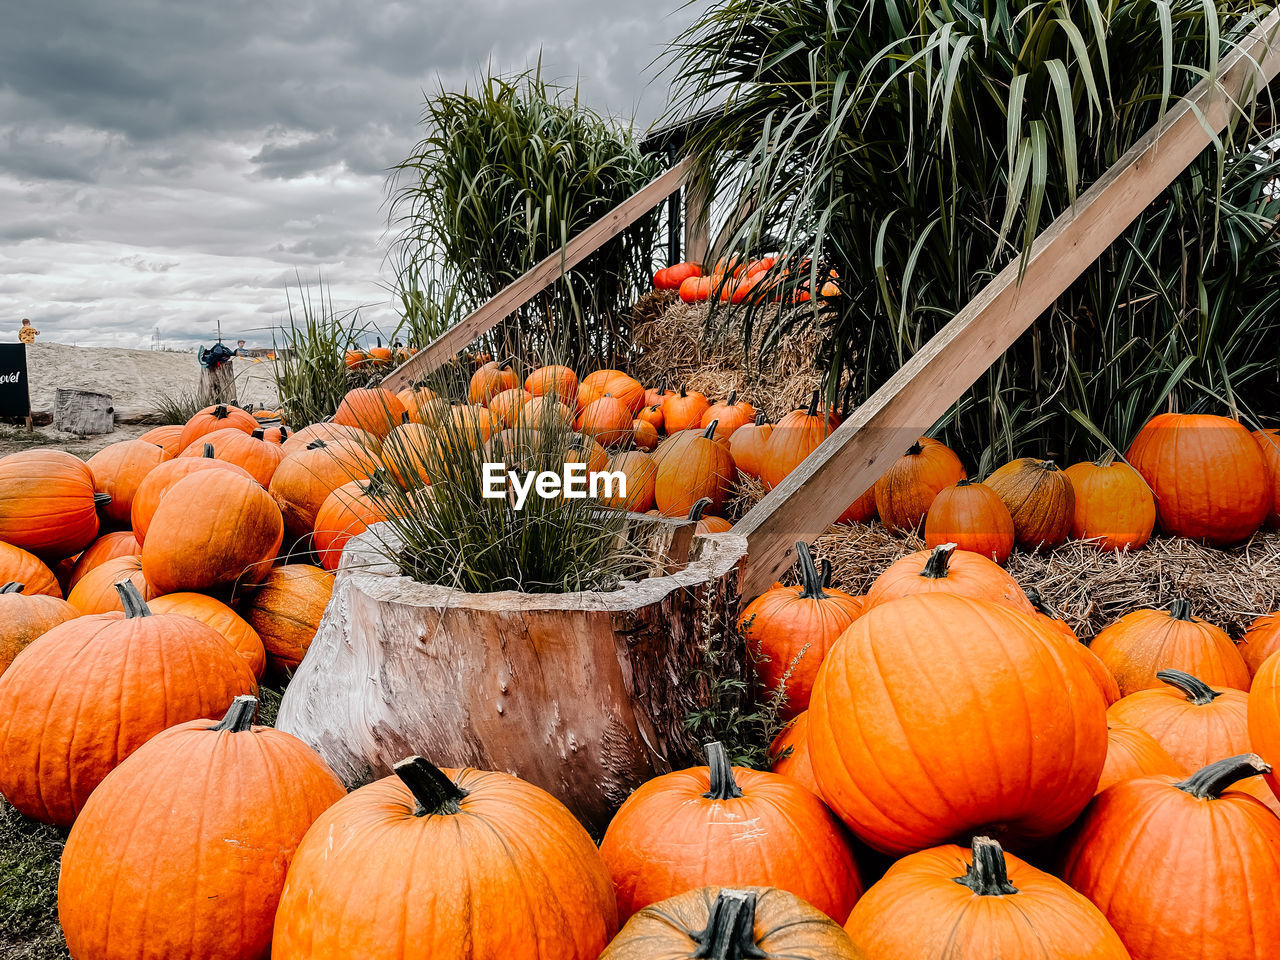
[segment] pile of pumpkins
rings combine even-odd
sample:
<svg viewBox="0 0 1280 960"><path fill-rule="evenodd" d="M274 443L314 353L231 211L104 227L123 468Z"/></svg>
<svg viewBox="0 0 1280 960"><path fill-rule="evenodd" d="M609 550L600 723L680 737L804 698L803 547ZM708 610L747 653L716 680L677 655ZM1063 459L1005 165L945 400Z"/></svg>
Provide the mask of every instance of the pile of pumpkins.
<svg viewBox="0 0 1280 960"><path fill-rule="evenodd" d="M735 255L721 258L705 273L701 264L690 262L679 263L657 270L653 280L654 291L676 293L683 302L692 304L715 300L736 305L746 302L783 302L788 269L778 267L777 258L770 256L753 259ZM807 278L801 280L785 296L788 303L796 304L808 302L812 299L810 291L811 281ZM839 297L838 274L830 269L819 288L820 298ZM802 274L807 273L809 266L806 261L800 268Z"/></svg>

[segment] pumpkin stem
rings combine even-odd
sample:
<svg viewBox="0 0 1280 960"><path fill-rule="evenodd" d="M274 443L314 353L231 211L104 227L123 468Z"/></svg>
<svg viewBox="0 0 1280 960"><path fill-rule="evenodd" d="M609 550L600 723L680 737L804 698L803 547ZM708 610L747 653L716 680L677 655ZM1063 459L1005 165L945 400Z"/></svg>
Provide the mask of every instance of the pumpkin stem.
<svg viewBox="0 0 1280 960"><path fill-rule="evenodd" d="M418 755L404 759L393 766L394 772L409 789L416 802L414 817L434 815L451 815L461 812L460 802L469 793L458 786L436 766Z"/></svg>
<svg viewBox="0 0 1280 960"><path fill-rule="evenodd" d="M1056 462L1050 459L1046 459L1039 462L1040 467L1047 472L1057 472L1061 470L1056 463Z"/></svg>
<svg viewBox="0 0 1280 960"><path fill-rule="evenodd" d="M696 522L701 520L706 507L712 503L711 497L704 497L697 501L691 508L688 516L688 520Z"/></svg>
<svg viewBox="0 0 1280 960"><path fill-rule="evenodd" d="M972 860L966 871L965 876L954 878L955 882L969 888L978 896L1004 896L1018 893L1017 889L1008 880L1007 865L1003 851L999 843L993 839L985 837L975 837L972 842Z"/></svg>
<svg viewBox="0 0 1280 960"><path fill-rule="evenodd" d="M228 417L229 413L226 406L221 404L216 406L211 415L216 419L223 419Z"/></svg>
<svg viewBox="0 0 1280 960"><path fill-rule="evenodd" d="M113 585L122 600L125 616L130 619L151 616L151 612L145 601L132 580L127 579Z"/></svg>
<svg viewBox="0 0 1280 960"><path fill-rule="evenodd" d="M1173 785L1198 799L1206 800L1218 798L1223 791L1237 782L1248 777L1271 772L1272 767L1256 754L1242 754L1214 762L1194 773L1185 780Z"/></svg>
<svg viewBox="0 0 1280 960"><path fill-rule="evenodd" d="M322 439L317 439L312 441L307 445L306 449L312 450L313 449L322 449L327 447L329 445Z"/></svg>
<svg viewBox="0 0 1280 960"><path fill-rule="evenodd" d="M95 508L99 508L107 506L112 502L112 498L111 494L103 492L94 493L94 502Z"/></svg>
<svg viewBox="0 0 1280 960"><path fill-rule="evenodd" d="M1191 606L1189 600L1182 598L1177 598L1172 603L1168 612L1172 618L1180 621L1189 622L1193 620L1191 613Z"/></svg>
<svg viewBox="0 0 1280 960"><path fill-rule="evenodd" d="M682 399L687 396L687 384L681 384L679 395Z"/></svg>
<svg viewBox="0 0 1280 960"><path fill-rule="evenodd" d="M255 428L251 433L251 437L259 440L263 440L265 435L265 430L262 428Z"/></svg>
<svg viewBox="0 0 1280 960"><path fill-rule="evenodd" d="M813 417L817 415L818 406L819 402L820 390L816 389L813 392L807 412L807 416Z"/></svg>
<svg viewBox="0 0 1280 960"><path fill-rule="evenodd" d="M1024 588L1024 593L1029 601L1037 612L1052 619L1058 620L1062 619L1056 610L1043 596L1037 587L1032 586Z"/></svg>
<svg viewBox="0 0 1280 960"><path fill-rule="evenodd" d="M832 578L833 568L832 562L828 559L824 558L821 563L821 584L824 589L830 587Z"/></svg>
<svg viewBox="0 0 1280 960"><path fill-rule="evenodd" d="M703 437L705 439L713 439L718 423L718 419L712 420L704 432Z"/></svg>
<svg viewBox="0 0 1280 960"><path fill-rule="evenodd" d="M917 456L923 454L923 448L919 441L915 441L908 449L905 455L910 456Z"/></svg>
<svg viewBox="0 0 1280 960"><path fill-rule="evenodd" d="M210 443L205 442L202 447L202 457L211 459L216 458L216 452L214 446Z"/></svg>
<svg viewBox="0 0 1280 960"><path fill-rule="evenodd" d="M715 740L703 745L708 762L710 790L702 796L708 799L719 800L728 800L742 797L742 791L734 777L732 767L723 744Z"/></svg>
<svg viewBox="0 0 1280 960"><path fill-rule="evenodd" d="M932 579L943 579L949 576L949 563L952 555L957 548L957 543L949 542L935 547L922 569L920 576Z"/></svg>
<svg viewBox="0 0 1280 960"><path fill-rule="evenodd" d="M710 909L707 926L692 937L698 945L696 952L689 955L692 960L757 960L768 956L754 941L756 892L744 890L721 889Z"/></svg>
<svg viewBox="0 0 1280 960"><path fill-rule="evenodd" d="M957 487L966 487L976 482L966 477L959 480L954 484Z"/></svg>
<svg viewBox="0 0 1280 960"><path fill-rule="evenodd" d="M801 540L795 544L803 589L799 596L804 599L826 599L827 595L822 590L823 582L814 563L809 545Z"/></svg>
<svg viewBox="0 0 1280 960"><path fill-rule="evenodd" d="M10 581L5 583L3 586L0 586L0 594L21 593L25 586L23 583Z"/></svg>
<svg viewBox="0 0 1280 960"><path fill-rule="evenodd" d="M732 406L736 403L736 399L737 395L736 390L732 390L730 394L726 403L727 406Z"/></svg>
<svg viewBox="0 0 1280 960"><path fill-rule="evenodd" d="M764 411L759 411L756 416L755 421L755 426L762 426L766 423L765 415Z"/></svg>
<svg viewBox="0 0 1280 960"><path fill-rule="evenodd" d="M1213 702L1220 694L1195 676L1177 669L1166 669L1156 672L1157 679L1176 688L1185 695L1189 702L1196 705L1205 705Z"/></svg>
<svg viewBox="0 0 1280 960"><path fill-rule="evenodd" d="M291 435L291 432L287 426L281 425L279 429L279 442L281 443Z"/></svg>
<svg viewBox="0 0 1280 960"><path fill-rule="evenodd" d="M258 705L258 699L249 695L242 695L234 698L223 719L216 725L207 729L213 731L239 733L250 731Z"/></svg>
<svg viewBox="0 0 1280 960"><path fill-rule="evenodd" d="M411 418L409 413L407 410L401 413L401 424L407 424L411 422Z"/></svg>
<svg viewBox="0 0 1280 960"><path fill-rule="evenodd" d="M1110 467L1116 460L1118 453L1114 448L1108 447L1106 451L1101 458L1094 462L1095 466L1102 468Z"/></svg>

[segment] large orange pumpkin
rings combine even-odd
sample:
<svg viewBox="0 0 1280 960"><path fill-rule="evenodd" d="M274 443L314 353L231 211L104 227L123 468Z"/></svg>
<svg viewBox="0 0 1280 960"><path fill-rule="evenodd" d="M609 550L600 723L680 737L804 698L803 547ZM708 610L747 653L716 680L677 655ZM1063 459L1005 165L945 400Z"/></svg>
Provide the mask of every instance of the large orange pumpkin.
<svg viewBox="0 0 1280 960"><path fill-rule="evenodd" d="M1070 532L1071 538L1095 540L1098 549L1115 551L1141 548L1151 536L1156 518L1155 502L1150 489L1140 474L1125 462L1108 458L1097 462L1081 462L1067 468L1065 474L1071 482L1074 495L1074 505Z"/></svg>
<svg viewBox="0 0 1280 960"><path fill-rule="evenodd" d="M705 395L697 391L690 391L682 384L678 392L670 394L663 400L662 407L664 426L670 435L686 429L706 429L702 423L703 415L711 405Z"/></svg>
<svg viewBox="0 0 1280 960"><path fill-rule="evenodd" d="M632 436L632 415L628 405L607 393L587 404L577 422L577 426L581 433L591 437L603 446L607 447L620 445Z"/></svg>
<svg viewBox="0 0 1280 960"><path fill-rule="evenodd" d="M1091 640L1090 649L1110 670L1124 696L1142 689L1160 688L1162 684L1155 674L1162 669L1182 670L1213 686L1226 686L1248 691L1250 683L1249 672L1240 654L1224 631L1192 615L1189 602L1178 598L1167 611L1145 609L1131 612L1103 629Z"/></svg>
<svg viewBox="0 0 1280 960"><path fill-rule="evenodd" d="M137 439L112 443L91 456L86 463L94 477L96 491L111 498L101 506L102 516L115 525L129 525L132 501L139 486L150 470L171 457L161 446Z"/></svg>
<svg viewBox="0 0 1280 960"><path fill-rule="evenodd" d="M272 477L269 492L279 507L287 530L294 536L305 536L313 530L317 514L324 501L333 490L346 483L367 478L382 465L367 449L349 441L326 441L317 439L311 442L302 451L286 456Z"/></svg>
<svg viewBox="0 0 1280 960"><path fill-rule="evenodd" d="M321 814L296 851L277 910L271 960L471 960L526 957L560 960L596 960L617 929L617 912L609 876L590 837L564 806L542 790L507 774L472 770L439 770L418 757L396 764L395 775L359 788Z"/></svg>
<svg viewBox="0 0 1280 960"><path fill-rule="evenodd" d="M1054 835L1071 823L1092 795L1105 761L1107 742L1104 699L1082 662L1024 615L994 602L942 593L914 594L867 610L834 644L818 674L809 713L809 749L822 796L862 839L877 849L897 855L984 830L996 830L1016 840L1032 841ZM980 744L981 751L957 751L957 744Z"/></svg>
<svg viewBox="0 0 1280 960"><path fill-rule="evenodd" d="M1156 775L1169 775L1181 778L1186 776L1188 772L1184 766L1173 759L1154 737L1145 731L1116 718L1108 713L1108 745L1107 758L1096 789L1097 794L1119 781L1138 777Z"/></svg>
<svg viewBox="0 0 1280 960"><path fill-rule="evenodd" d="M237 695L257 693L253 674L222 636L208 626L183 616L152 614L131 583L120 584L126 612L83 616L52 628L21 651L0 679L0 791L21 813L36 819L68 827L94 789L119 762L164 728L220 710Z"/></svg>
<svg viewBox="0 0 1280 960"><path fill-rule="evenodd" d="M595 371L582 380L576 395L576 410L581 411L590 403L608 393L622 402L626 404L633 417L645 406L645 391L641 384L633 378L617 370L607 369Z"/></svg>
<svg viewBox="0 0 1280 960"><path fill-rule="evenodd" d="M1018 582L994 561L973 552L956 549L955 543L946 543L931 550L917 551L891 563L872 584L866 595L865 606L867 610L907 595L923 593L949 593L997 602L1030 617L1036 612Z"/></svg>
<svg viewBox="0 0 1280 960"><path fill-rule="evenodd" d="M782 417L769 435L760 462L760 478L766 489L772 489L801 462L835 429L839 421L833 413L825 415L819 412L820 391L814 390L807 410L794 410Z"/></svg>
<svg viewBox="0 0 1280 960"><path fill-rule="evenodd" d="M1280 912L1270 907L1280 883L1280 820L1259 801L1233 788L1237 782L1270 769L1258 756L1244 755L1219 760L1182 780L1167 775L1121 781L1099 794L1080 819L1067 851L1062 878L1098 906L1124 942L1133 960L1161 960L1174 957L1258 960L1273 957L1280 940Z"/></svg>
<svg viewBox="0 0 1280 960"><path fill-rule="evenodd" d="M922 436L880 476L874 485L876 508L882 522L892 531L915 530L924 519L938 493L966 478L966 472L957 455L941 442Z"/></svg>
<svg viewBox="0 0 1280 960"><path fill-rule="evenodd" d="M206 435L219 429L234 428L248 434L258 427L258 422L251 414L238 407L227 404L215 404L198 411L185 425L178 441L180 451L185 449Z"/></svg>
<svg viewBox="0 0 1280 960"><path fill-rule="evenodd" d="M222 720L196 719L172 727L156 735L113 771L93 793L72 829L63 852L58 887L59 920L72 955L100 960L131 960L162 956L167 960L242 960L269 955L275 911L293 853L316 818L345 795L344 787L314 751L292 735L252 723L257 699L238 696Z"/></svg>
<svg viewBox="0 0 1280 960"><path fill-rule="evenodd" d="M745 401L738 401L736 391L731 391L726 401L712 404L704 411L698 425L704 429L713 421L717 421L718 425L715 431L715 438L730 438L740 428L748 424L752 424L757 415L756 408Z"/></svg>
<svg viewBox="0 0 1280 960"><path fill-rule="evenodd" d="M4 673L17 655L33 641L59 624L80 616L80 611L60 598L41 593L30 594L24 593L24 583L8 582L0 586L0 676Z"/></svg>
<svg viewBox="0 0 1280 960"><path fill-rule="evenodd" d="M1268 526L1280 529L1280 427L1270 429L1254 431L1253 435L1261 450L1272 489L1272 507L1265 520Z"/></svg>
<svg viewBox="0 0 1280 960"><path fill-rule="evenodd" d="M0 542L0 581L24 583L23 593L29 596L39 594L63 598L62 590L54 573L45 563L33 554L20 548L4 542Z"/></svg>
<svg viewBox="0 0 1280 960"><path fill-rule="evenodd" d="M926 546L932 548L948 543L955 543L960 550L974 552L1002 565L1007 560L1013 549L1015 538L1014 524L1007 508L995 492L983 484L963 479L937 492L925 516L924 537Z"/></svg>
<svg viewBox="0 0 1280 960"><path fill-rule="evenodd" d="M194 458L179 458L162 463L152 470L139 486L131 508L131 524L134 537L140 545L144 543L152 519L162 499L177 482L191 475L209 470L228 471L243 478L253 479L247 472L235 464L214 458L212 447L201 444L202 456Z"/></svg>
<svg viewBox="0 0 1280 960"><path fill-rule="evenodd" d="M203 472L181 479L164 495L152 518L142 552L142 572L157 595L187 590L201 591L253 585L262 581L280 551L284 529L279 509L265 490L252 479L218 472Z"/></svg>
<svg viewBox="0 0 1280 960"><path fill-rule="evenodd" d="M1280 613L1264 614L1253 620L1236 646L1242 656L1251 675L1256 675L1262 664L1274 653L1280 650Z"/></svg>
<svg viewBox="0 0 1280 960"><path fill-rule="evenodd" d="M613 878L620 920L666 898L710 885L774 886L795 894L835 920L846 917L862 890L855 859L841 826L813 793L787 778L771 773L732 767L721 743L707 744L708 766L673 772L648 781L628 797L608 827L599 851Z"/></svg>
<svg viewBox="0 0 1280 960"><path fill-rule="evenodd" d="M571 368L561 365L548 365L536 369L525 379L524 388L534 397L548 396L569 408L575 405L579 386L578 378Z"/></svg>
<svg viewBox="0 0 1280 960"><path fill-rule="evenodd" d="M1215 689L1185 671L1171 669L1158 672L1157 677L1166 687L1141 690L1120 699L1108 709L1108 717L1129 724L1150 734L1181 767L1189 771L1198 769L1214 759L1249 751L1249 740L1247 718L1248 693L1231 688Z"/></svg>
<svg viewBox="0 0 1280 960"><path fill-rule="evenodd" d="M80 579L67 595L67 601L83 615L104 613L124 610L123 601L115 587L117 583L127 580L133 583L144 600L150 600L157 594L146 580L142 570L142 564L140 555L125 555L102 562Z"/></svg>
<svg viewBox="0 0 1280 960"><path fill-rule="evenodd" d="M49 559L61 559L78 553L97 536L99 525L97 506L106 504L106 495L96 493L94 476L85 462L66 452L49 449L37 449L10 454L0 459L0 541Z"/></svg>
<svg viewBox="0 0 1280 960"><path fill-rule="evenodd" d="M766 422L764 412L759 412L753 423L743 425L735 430L729 441L731 455L740 473L760 480L761 472L761 463L767 443L773 431L773 425Z"/></svg>
<svg viewBox="0 0 1280 960"><path fill-rule="evenodd" d="M159 446L165 451L165 459L171 459L181 452L181 436L184 426L180 424L159 426L140 435L137 439L149 443Z"/></svg>
<svg viewBox="0 0 1280 960"><path fill-rule="evenodd" d="M1247 722L1251 748L1266 758L1280 758L1280 656L1272 655L1260 666L1254 678L1249 694L1247 709ZM1266 778L1274 795L1280 798L1280 780L1268 772Z"/></svg>
<svg viewBox="0 0 1280 960"><path fill-rule="evenodd" d="M1143 427L1131 444L1126 459L1143 477L1154 493L1159 524L1166 533L1203 541L1213 545L1227 545L1247 538L1258 528L1272 508L1273 496L1267 465L1259 445L1246 428L1225 416L1166 414L1157 415Z"/></svg>
<svg viewBox="0 0 1280 960"><path fill-rule="evenodd" d="M334 582L333 574L321 568L305 564L286 564L273 569L243 607L244 618L258 634L265 648L269 665L276 674L286 674L296 670L314 637L325 609L331 596Z"/></svg>
<svg viewBox="0 0 1280 960"><path fill-rule="evenodd" d="M313 546L324 568L331 571L337 569L344 548L350 538L364 532L370 525L387 519L387 504L377 493L379 483L387 482L382 474L376 474L367 481L356 481L340 486L328 495L317 512L313 537Z"/></svg>
<svg viewBox="0 0 1280 960"><path fill-rule="evenodd" d="M718 513L722 510L736 474L736 467L726 445L713 439L715 427L714 422L703 433L683 443L659 461L655 483L655 502L658 509L666 516L685 516L696 502L704 498L711 499L710 511Z"/></svg>
<svg viewBox="0 0 1280 960"><path fill-rule="evenodd" d="M1055 547L1065 542L1070 532L1075 508L1075 495L1070 479L1053 461L1022 458L1011 461L996 470L983 482L999 495L1012 517L1017 545L1029 550Z"/></svg>
<svg viewBox="0 0 1280 960"><path fill-rule="evenodd" d="M187 616L211 627L224 637L252 670L256 679L261 678L265 672L266 656L262 640L246 620L224 603L208 595L191 592L179 592L156 597L147 603L154 614L171 614Z"/></svg>
<svg viewBox="0 0 1280 960"><path fill-rule="evenodd" d="M345 395L334 415L333 423L357 428L382 439L396 426L401 423L406 410L393 392L380 388L358 388L350 391Z"/></svg>
<svg viewBox="0 0 1280 960"><path fill-rule="evenodd" d="M949 844L911 854L892 865L882 879L870 888L850 915L845 929L867 957L879 960L923 960L943 957L958 960L1130 960L1127 949L1100 911L1087 899L1064 882L1003 851L998 842L986 837L976 837L969 848Z"/></svg>
<svg viewBox="0 0 1280 960"><path fill-rule="evenodd" d="M261 428L247 434L234 428L224 428L205 435L201 444L194 444L179 455L183 458L202 457L208 452L203 445L212 446L214 458L238 465L253 477L264 489L268 487L272 476L286 455L282 443L266 442Z"/></svg>
<svg viewBox="0 0 1280 960"><path fill-rule="evenodd" d="M626 493L624 497L619 491L610 499L601 501L605 504L637 513L646 512L654 506L654 493L657 473L657 469L648 453L637 451L627 451L615 455L608 464L608 471L622 473L626 478Z"/></svg>
<svg viewBox="0 0 1280 960"><path fill-rule="evenodd" d="M301 452L316 440L333 441L349 441L370 451L377 452L381 445L382 438L359 428L327 421L321 423L310 425L294 433L285 440L282 447L286 456Z"/></svg>
<svg viewBox="0 0 1280 960"><path fill-rule="evenodd" d="M73 589L86 574L102 563L121 556L140 555L141 546L130 529L103 534L91 544L77 557L68 581L68 589Z"/></svg>

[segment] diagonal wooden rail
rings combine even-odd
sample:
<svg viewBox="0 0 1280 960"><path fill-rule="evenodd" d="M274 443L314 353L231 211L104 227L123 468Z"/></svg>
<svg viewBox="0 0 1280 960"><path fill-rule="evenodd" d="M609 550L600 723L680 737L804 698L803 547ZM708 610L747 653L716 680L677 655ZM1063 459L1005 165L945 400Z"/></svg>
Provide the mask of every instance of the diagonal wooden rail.
<svg viewBox="0 0 1280 960"><path fill-rule="evenodd" d="M690 177L691 160L683 159L569 241L564 247L539 263L385 377L381 386L397 391L435 371L452 357L539 294L564 273L576 266L606 242L617 236L650 212L653 208L682 187Z"/></svg>
<svg viewBox="0 0 1280 960"><path fill-rule="evenodd" d="M887 465L940 416L1212 141L1218 132L1235 120L1280 70L1280 9L1275 9L1220 64L1218 82L1202 81L1034 241L1021 279L1017 262L1011 263L733 528L749 538L748 568L740 586L745 600L762 593L790 564L796 540L812 541L879 477Z"/></svg>

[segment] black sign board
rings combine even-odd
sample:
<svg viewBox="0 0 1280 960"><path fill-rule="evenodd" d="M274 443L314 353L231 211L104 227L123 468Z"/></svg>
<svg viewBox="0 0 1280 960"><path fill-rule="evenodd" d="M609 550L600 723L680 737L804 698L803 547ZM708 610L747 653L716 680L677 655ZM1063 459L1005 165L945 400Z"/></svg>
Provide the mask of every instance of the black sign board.
<svg viewBox="0 0 1280 960"><path fill-rule="evenodd" d="M24 418L30 414L26 346L20 343L0 343L0 416Z"/></svg>

